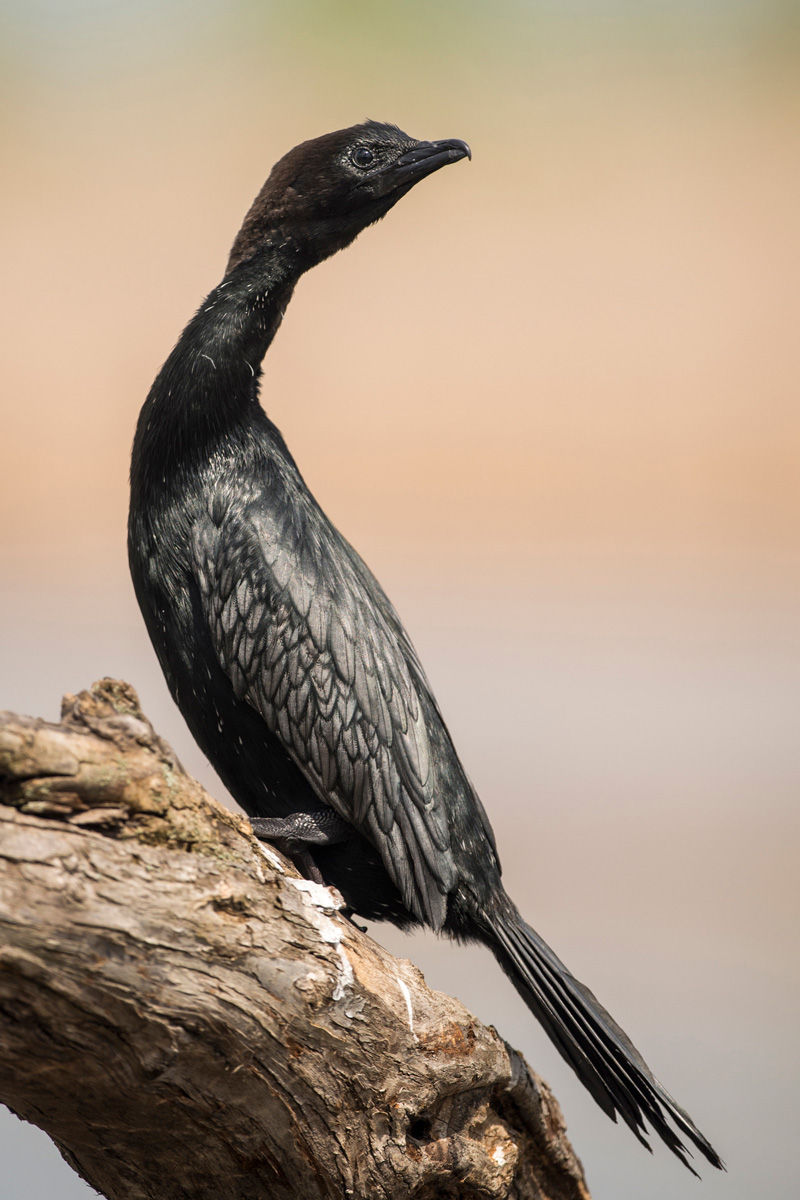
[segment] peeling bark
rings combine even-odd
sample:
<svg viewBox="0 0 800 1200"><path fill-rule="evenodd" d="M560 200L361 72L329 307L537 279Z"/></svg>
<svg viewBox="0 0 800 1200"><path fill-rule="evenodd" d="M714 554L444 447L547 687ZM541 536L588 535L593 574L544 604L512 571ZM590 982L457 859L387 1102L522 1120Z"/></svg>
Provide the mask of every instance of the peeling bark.
<svg viewBox="0 0 800 1200"><path fill-rule="evenodd" d="M249 1200L332 1197L589 1200L582 1169L568 1141L560 1111L547 1086L503 1040L451 998L430 990L412 963L395 959L341 916L339 895L300 878L290 863L252 837L248 823L209 797L152 729L129 685L106 679L78 697L66 696L60 725L5 713L0 721L0 1101L47 1132L82 1177L111 1200Z"/></svg>

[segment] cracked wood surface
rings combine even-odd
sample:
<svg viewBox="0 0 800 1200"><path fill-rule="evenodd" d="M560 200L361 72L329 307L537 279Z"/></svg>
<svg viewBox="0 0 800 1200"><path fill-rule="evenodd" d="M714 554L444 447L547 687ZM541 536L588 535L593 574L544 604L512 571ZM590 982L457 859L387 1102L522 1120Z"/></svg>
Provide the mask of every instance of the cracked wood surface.
<svg viewBox="0 0 800 1200"><path fill-rule="evenodd" d="M430 990L412 963L394 958L340 915L338 894L302 879L284 858L252 837L247 821L219 805L191 778L142 715L133 688L107 679L88 692L65 697L61 725L4 713L0 727L0 1101L50 1134L71 1166L110 1200L241 1200L332 1197L589 1200L556 1100L519 1055L453 999Z"/></svg>

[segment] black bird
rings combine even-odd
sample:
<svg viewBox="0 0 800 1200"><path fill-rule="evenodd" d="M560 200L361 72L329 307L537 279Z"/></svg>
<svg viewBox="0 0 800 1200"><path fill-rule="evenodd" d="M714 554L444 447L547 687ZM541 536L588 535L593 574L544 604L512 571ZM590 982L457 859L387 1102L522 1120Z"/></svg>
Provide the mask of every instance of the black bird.
<svg viewBox="0 0 800 1200"><path fill-rule="evenodd" d="M685 1112L668 1095L619 1026L522 918L504 891L493 831L479 798L466 775L410 639L376 578L318 507L279 432L259 405L260 366L301 274L355 239L424 177L471 154L463 140L416 141L393 126L370 121L300 144L276 164L235 239L225 275L187 326L156 379L139 418L132 455L129 557L138 602L173 696L197 741L261 837L282 840L309 876L338 887L352 913L406 927L423 923L456 939L486 943L559 1050L601 1107L614 1121L618 1112L643 1144L646 1120L688 1167L683 1143L666 1118L717 1168L722 1161Z"/></svg>

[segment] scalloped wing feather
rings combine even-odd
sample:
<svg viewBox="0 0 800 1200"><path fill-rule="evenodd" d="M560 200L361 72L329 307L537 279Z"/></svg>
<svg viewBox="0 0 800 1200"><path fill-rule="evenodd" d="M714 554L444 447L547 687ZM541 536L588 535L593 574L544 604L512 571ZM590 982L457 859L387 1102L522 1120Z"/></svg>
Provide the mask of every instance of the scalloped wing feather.
<svg viewBox="0 0 800 1200"><path fill-rule="evenodd" d="M326 547L304 543L302 524L296 512L283 524L270 513L232 515L219 506L199 520L194 528L193 561L206 618L218 660L231 679L238 697L252 703L273 733L279 736L318 795L374 842L408 909L435 928L441 928L446 915L447 896L457 884L446 812L437 797L428 736L415 678L407 657L408 640L397 635L349 559L333 541Z"/></svg>

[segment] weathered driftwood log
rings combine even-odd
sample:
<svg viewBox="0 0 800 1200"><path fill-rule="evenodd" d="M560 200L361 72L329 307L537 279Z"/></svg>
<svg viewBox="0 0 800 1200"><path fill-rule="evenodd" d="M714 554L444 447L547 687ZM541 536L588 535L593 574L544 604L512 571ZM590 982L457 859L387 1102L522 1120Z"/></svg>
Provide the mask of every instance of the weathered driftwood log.
<svg viewBox="0 0 800 1200"><path fill-rule="evenodd" d="M301 879L290 864L251 837L248 824L213 800L190 778L141 713L134 691L107 679L87 693L65 699L61 725L4 713L0 727L0 1101L47 1132L82 1177L112 1200L378 1197L506 1197L575 1200L589 1196L554 1097L514 1051L454 1000L428 989L414 966L391 956L339 914L336 894Z"/></svg>

